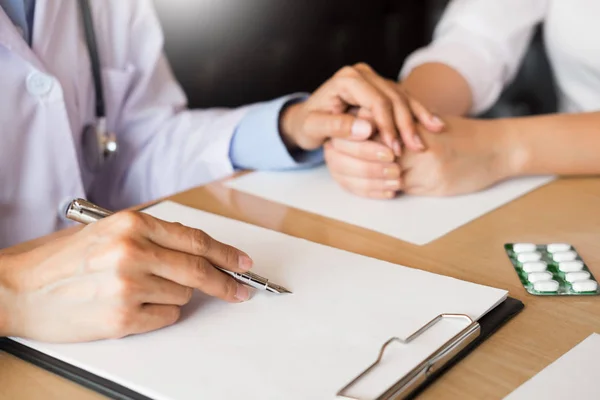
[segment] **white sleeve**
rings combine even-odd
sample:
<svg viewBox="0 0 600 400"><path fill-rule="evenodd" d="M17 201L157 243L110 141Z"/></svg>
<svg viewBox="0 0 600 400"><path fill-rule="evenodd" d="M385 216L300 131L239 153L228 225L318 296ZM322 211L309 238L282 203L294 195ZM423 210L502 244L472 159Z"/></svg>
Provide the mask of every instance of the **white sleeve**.
<svg viewBox="0 0 600 400"><path fill-rule="evenodd" d="M121 87L115 89L124 93L123 98L107 102L107 112L110 128L117 136L119 148L117 156L95 179L90 192L95 201L113 209L119 209L159 198L224 177L234 171L229 156L231 140L238 124L248 111L261 105L257 104L231 109L188 110L186 96L173 75L163 51L163 33L155 10L149 0L137 0L123 4L129 8L126 18L117 27L123 30L120 44L114 44L111 51L121 53L129 71L119 80L107 76L106 84Z"/></svg>
<svg viewBox="0 0 600 400"><path fill-rule="evenodd" d="M542 21L546 12L548 0L451 0L435 29L432 43L416 51L407 58L400 73L400 79L404 79L414 68L425 63L436 62L446 64L461 74L467 80L472 92L473 104L469 114L474 115L486 111L497 101L503 89L515 78L538 23Z"/></svg>

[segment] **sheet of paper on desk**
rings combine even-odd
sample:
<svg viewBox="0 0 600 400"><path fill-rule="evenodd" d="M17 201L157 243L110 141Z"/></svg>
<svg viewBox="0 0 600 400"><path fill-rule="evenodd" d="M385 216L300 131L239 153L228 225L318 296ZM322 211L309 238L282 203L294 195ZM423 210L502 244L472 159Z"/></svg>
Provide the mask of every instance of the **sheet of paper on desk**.
<svg viewBox="0 0 600 400"><path fill-rule="evenodd" d="M519 400L542 399L546 400L581 399L596 399L600 397L598 383L600 375L598 371L598 360L600 360L600 334L593 333L568 352L559 358L507 396L504 400Z"/></svg>
<svg viewBox="0 0 600 400"><path fill-rule="evenodd" d="M231 400L306 400L335 399L337 392L374 361L382 344L392 336L405 337L440 313L464 313L477 320L507 297L505 291L397 265L339 250L166 201L146 211L164 220L176 221L204 230L217 239L231 244L247 252L255 261L254 271L292 290L293 294L279 296L264 292L256 292L252 300L242 304L230 304L198 294L185 308L181 320L169 328L124 339L72 345L48 344L18 340L39 350L158 400ZM360 391L366 395L376 395L423 360L444 342L465 327L464 323L443 322L408 345L398 345L386 360L386 366Z"/></svg>
<svg viewBox="0 0 600 400"><path fill-rule="evenodd" d="M391 236L418 245L424 245L473 220L551 181L554 177L528 177L505 182L482 192L460 196L442 198L405 196L390 200L376 200L357 197L345 191L336 184L325 167L315 169L285 172L254 172L226 182L226 186L266 199Z"/></svg>

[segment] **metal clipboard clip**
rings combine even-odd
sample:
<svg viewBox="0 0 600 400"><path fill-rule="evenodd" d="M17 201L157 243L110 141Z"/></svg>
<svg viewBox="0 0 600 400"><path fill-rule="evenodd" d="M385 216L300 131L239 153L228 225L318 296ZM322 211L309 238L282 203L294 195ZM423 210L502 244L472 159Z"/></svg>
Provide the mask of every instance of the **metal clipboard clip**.
<svg viewBox="0 0 600 400"><path fill-rule="evenodd" d="M408 373L389 388L382 394L371 400L396 400L403 399L409 395L421 385L429 376L442 367L456 355L478 337L481 331L479 323L472 320L469 316L462 314L440 314L404 340L397 337L393 337L384 343L380 350L379 355L376 361L337 393L338 398L350 400L366 400L348 395L347 392L359 381L376 367L381 361L386 349L391 343L396 341L405 344L409 343L438 322L444 319L464 319L470 324L446 342L425 360L419 364Z"/></svg>

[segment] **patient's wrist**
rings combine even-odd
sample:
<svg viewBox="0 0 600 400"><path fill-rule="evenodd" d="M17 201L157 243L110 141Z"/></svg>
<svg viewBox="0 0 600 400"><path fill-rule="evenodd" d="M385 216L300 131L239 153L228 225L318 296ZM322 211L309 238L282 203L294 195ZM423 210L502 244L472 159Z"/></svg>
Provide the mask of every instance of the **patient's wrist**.
<svg viewBox="0 0 600 400"><path fill-rule="evenodd" d="M527 165L529 154L526 147L525 142L519 131L518 126L513 119L509 118L493 120L493 123L497 131L499 156L498 158L499 162L498 168L503 178L509 178L519 176L526 173Z"/></svg>

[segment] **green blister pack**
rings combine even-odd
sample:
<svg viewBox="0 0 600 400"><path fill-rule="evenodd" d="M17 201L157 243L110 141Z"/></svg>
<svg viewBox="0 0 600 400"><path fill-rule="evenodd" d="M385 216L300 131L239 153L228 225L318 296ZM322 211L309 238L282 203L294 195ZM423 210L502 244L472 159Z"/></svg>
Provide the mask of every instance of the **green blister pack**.
<svg viewBox="0 0 600 400"><path fill-rule="evenodd" d="M538 244L528 243L506 243L504 248L523 286L529 294L545 296L570 295L582 296L600 294L600 288L597 281L580 255L574 247L567 243Z"/></svg>

